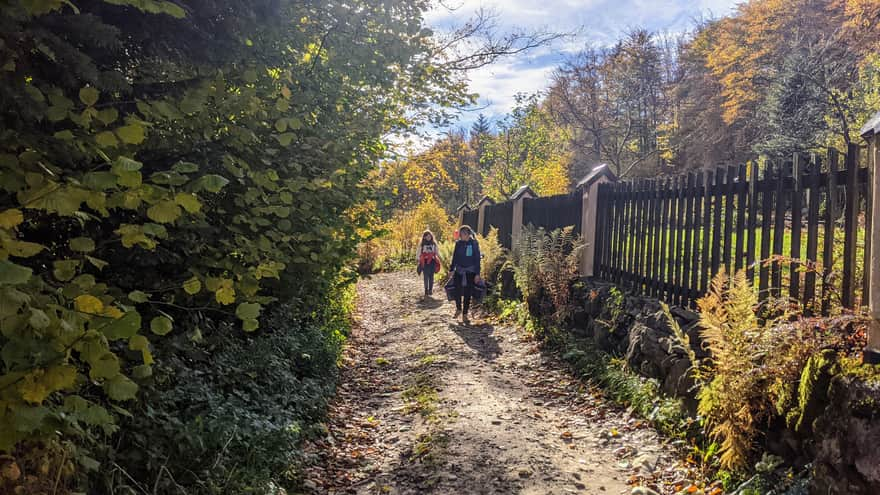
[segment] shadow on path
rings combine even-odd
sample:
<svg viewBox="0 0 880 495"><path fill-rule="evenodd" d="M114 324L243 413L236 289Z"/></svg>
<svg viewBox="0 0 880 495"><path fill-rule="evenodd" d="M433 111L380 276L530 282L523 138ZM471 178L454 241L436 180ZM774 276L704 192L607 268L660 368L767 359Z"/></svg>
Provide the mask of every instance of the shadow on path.
<svg viewBox="0 0 880 495"><path fill-rule="evenodd" d="M439 298L435 296L426 298L424 297L420 297L417 302L417 306L421 309L427 309L431 310L436 309L440 307L444 304L444 299Z"/></svg>
<svg viewBox="0 0 880 495"><path fill-rule="evenodd" d="M450 324L450 328L461 338L464 343L474 350L484 359L488 361L494 361L502 352L494 333L495 327L489 324L469 325Z"/></svg>

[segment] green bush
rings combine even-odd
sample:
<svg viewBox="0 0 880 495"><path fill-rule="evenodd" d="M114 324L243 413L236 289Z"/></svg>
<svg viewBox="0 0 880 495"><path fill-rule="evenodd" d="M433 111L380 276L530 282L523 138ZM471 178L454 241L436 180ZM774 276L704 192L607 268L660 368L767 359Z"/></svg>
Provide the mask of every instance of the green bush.
<svg viewBox="0 0 880 495"><path fill-rule="evenodd" d="M386 153L383 139L389 131L412 124L412 108L434 109L467 99L450 68L434 65L436 46L422 19L428 2L372 2L360 0L331 5L317 0L227 0L183 3L160 0L53 1L9 0L0 11L0 252L0 448L23 473L24 492L49 492L46 486L87 491L86 478L135 471L143 486L197 483L186 490L207 490L205 465L232 470L261 464L244 455L237 463L205 458L217 449L236 449L241 435L286 443L298 437L271 434L296 423L281 407L310 422L323 388L303 370L313 369L332 382L323 361L308 366L294 359L295 371L282 370L280 359L295 351L327 361L322 345L336 345L332 336L315 331L330 322L322 307L340 278L351 281L357 244L373 236L370 211L360 207L371 196L364 179ZM263 396L262 373L299 391L289 397ZM274 317L277 305L296 319L287 324ZM177 463L191 466L193 473L168 474ZM134 444L135 426L151 433ZM140 454L150 461L139 465L133 460ZM150 452L127 451L141 445ZM234 422L240 430L226 435Z"/></svg>
<svg viewBox="0 0 880 495"><path fill-rule="evenodd" d="M155 385L144 392L145 407L124 423L119 448L108 457L121 471L97 474L94 481L112 493L131 485L123 471L136 480L154 480L149 485L158 487L160 493L175 493L175 483L188 487L188 493L222 493L267 492L270 483L289 487L297 478L296 466L302 461L298 448L302 440L321 428L326 402L334 393L337 361L347 330L348 303L336 304L335 313L323 315L324 326L312 321L302 321L290 305L276 305L263 320L264 332L258 336L244 335L232 328L216 331L193 347L180 342L183 351L164 356L155 373ZM339 293L339 301L349 301L353 286Z"/></svg>

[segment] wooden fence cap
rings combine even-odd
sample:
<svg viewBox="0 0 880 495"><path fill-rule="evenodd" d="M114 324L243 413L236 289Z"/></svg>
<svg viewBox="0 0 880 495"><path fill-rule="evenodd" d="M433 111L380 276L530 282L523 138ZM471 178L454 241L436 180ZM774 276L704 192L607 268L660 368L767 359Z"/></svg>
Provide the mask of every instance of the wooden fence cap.
<svg viewBox="0 0 880 495"><path fill-rule="evenodd" d="M488 196L484 196L484 197L480 199L476 205L473 207L478 208L484 204L495 204L495 201L493 200Z"/></svg>
<svg viewBox="0 0 880 495"><path fill-rule="evenodd" d="M607 177L611 182L617 181L617 177L610 169L607 164L603 163L593 168L582 180L578 182L576 188L580 189L591 185L602 177Z"/></svg>
<svg viewBox="0 0 880 495"><path fill-rule="evenodd" d="M860 134L863 138L867 138L872 136L876 134L880 134L880 111L879 111L873 115L861 129Z"/></svg>
<svg viewBox="0 0 880 495"><path fill-rule="evenodd" d="M516 200L523 196L527 194L533 198L538 196L530 187L529 185L523 185L515 192L510 196L510 200Z"/></svg>

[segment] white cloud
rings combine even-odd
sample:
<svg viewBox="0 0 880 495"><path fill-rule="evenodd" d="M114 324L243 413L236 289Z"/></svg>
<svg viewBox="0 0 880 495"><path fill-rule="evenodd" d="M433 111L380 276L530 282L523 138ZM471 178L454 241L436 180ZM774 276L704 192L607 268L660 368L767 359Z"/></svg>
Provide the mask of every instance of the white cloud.
<svg viewBox="0 0 880 495"><path fill-rule="evenodd" d="M534 66L530 67L516 62L508 61L491 65L475 71L470 77L471 87L480 93L480 107L486 107L482 112L488 115L495 116L507 113L515 104L515 94L520 93L534 93L547 88L555 65Z"/></svg>
<svg viewBox="0 0 880 495"><path fill-rule="evenodd" d="M577 32L578 36L558 40L552 44L495 63L470 74L470 90L480 94L479 107L486 107L480 111L495 120L510 111L515 103L514 95L520 92L531 93L547 89L553 69L568 57L589 45L610 45L629 29L636 27L644 27L652 31L664 33L682 32L692 26L694 19L723 16L730 14L739 0L554 0L443 0L425 16L428 25L442 33L464 23L481 8L498 13L497 28L501 33L519 29L572 33ZM459 125L469 126L479 112L463 112Z"/></svg>

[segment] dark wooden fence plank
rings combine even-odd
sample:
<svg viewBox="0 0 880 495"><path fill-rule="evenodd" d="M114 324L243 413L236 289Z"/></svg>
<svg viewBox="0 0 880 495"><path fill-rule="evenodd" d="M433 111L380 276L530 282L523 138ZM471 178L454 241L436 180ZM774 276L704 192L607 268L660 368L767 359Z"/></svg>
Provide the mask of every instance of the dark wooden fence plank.
<svg viewBox="0 0 880 495"><path fill-rule="evenodd" d="M624 275L623 279L626 286L632 286L632 271L634 264L634 234L633 230L635 213L635 207L633 199L634 195L634 186L631 182L625 185L625 204L626 212L624 218L624 225L626 252L624 271Z"/></svg>
<svg viewBox="0 0 880 495"><path fill-rule="evenodd" d="M800 153L795 153L792 159L792 166L793 188L791 199L791 231L790 254L792 261L790 265L790 273L789 296L796 301L800 301L800 280L801 276L800 269L800 264L794 261L802 258L801 253L802 214L803 178L803 162Z"/></svg>
<svg viewBox="0 0 880 495"><path fill-rule="evenodd" d="M648 209L648 180L642 180L639 201L641 209L639 234L637 239L637 243L639 255L639 267L636 273L639 274L639 290L644 291L647 283L646 270L647 238L647 227L649 210Z"/></svg>
<svg viewBox="0 0 880 495"><path fill-rule="evenodd" d="M828 185L826 197L823 261L822 301L821 308L822 314L826 315L830 312L831 300L833 294L832 283L832 275L834 260L834 234L837 215L837 188L838 152L833 148L828 150Z"/></svg>
<svg viewBox="0 0 880 495"><path fill-rule="evenodd" d="M747 204L748 212L746 259L747 278L750 283L754 283L755 265L755 257L757 238L757 232L758 194L759 172L757 163L753 161L749 163L749 174L748 195Z"/></svg>
<svg viewBox="0 0 880 495"><path fill-rule="evenodd" d="M693 296L691 281L691 273L692 261L697 253L693 246L693 236L694 222L693 218L695 178L693 173L689 173L686 178L685 191L685 218L684 223L685 233L682 262L682 271L681 284L684 288L680 304L684 307L689 307Z"/></svg>
<svg viewBox="0 0 880 495"><path fill-rule="evenodd" d="M656 241L658 237L656 224L657 216L656 194L658 190L658 185L656 180L650 180L648 188L648 227L647 236L645 240L647 246L646 261L646 274L647 282L646 293L651 296L655 296L656 280L654 274L655 266L655 251Z"/></svg>
<svg viewBox="0 0 880 495"><path fill-rule="evenodd" d="M771 171L766 169L761 184L761 211L762 215L761 230L761 247L758 261L759 265L759 296L762 301L767 297L767 291L769 283L769 268L766 261L770 256L771 226L773 199L774 190Z"/></svg>
<svg viewBox="0 0 880 495"><path fill-rule="evenodd" d="M617 193L618 197L617 239L616 244L619 254L616 261L616 274L615 281L622 286L623 283L623 276L625 265L625 258L627 241L625 235L625 225L627 218L626 214L627 210L627 184L619 184Z"/></svg>
<svg viewBox="0 0 880 495"><path fill-rule="evenodd" d="M720 252L721 250L722 228L721 222L722 220L722 204L723 192L725 184L724 178L723 169L717 169L715 177L715 184L712 190L712 206L713 210L711 250L711 266L710 277L714 277L719 271L721 264Z"/></svg>
<svg viewBox="0 0 880 495"><path fill-rule="evenodd" d="M599 196L596 203L601 203L604 220L603 228L604 232L601 254L601 271L599 277L600 279L609 280L610 276L608 266L610 262L609 257L613 246L612 242L613 234L613 214L612 199L611 191L614 184L608 183L599 185Z"/></svg>
<svg viewBox="0 0 880 495"><path fill-rule="evenodd" d="M723 246L721 262L725 268L727 274L732 274L732 258L734 255L734 249L732 245L733 237L734 201L736 189L736 167L730 166L727 169L726 185L725 188L726 192L724 204Z"/></svg>
<svg viewBox="0 0 880 495"><path fill-rule="evenodd" d="M714 187L714 173L710 170L705 173L704 195L703 200L704 205L703 210L702 240L701 263L701 292L707 292L709 285L709 273L711 269L709 256L710 250L712 211L712 198L711 194Z"/></svg>
<svg viewBox="0 0 880 495"><path fill-rule="evenodd" d="M642 243L638 242L641 237L641 232L642 214L644 210L641 201L641 196L643 184L643 180L637 180L633 182L633 197L632 202L634 210L632 228L633 226L633 234L630 240L633 248L632 253L632 266L630 272L632 279L633 287L639 290L640 282L640 261L641 247Z"/></svg>
<svg viewBox="0 0 880 495"><path fill-rule="evenodd" d="M738 272L743 267L745 236L746 231L745 226L747 209L746 205L748 189L745 165L739 165L737 172L737 198L736 205L737 215L735 232L736 236L734 262L734 272Z"/></svg>
<svg viewBox="0 0 880 495"><path fill-rule="evenodd" d="M667 232L667 250L666 257L663 261L666 267L666 271L665 281L666 285L664 298L671 299L674 288L674 268L675 242L674 221L676 212L675 203L675 178L670 178L668 184L668 190L666 191L667 201L667 216L665 229Z"/></svg>
<svg viewBox="0 0 880 495"><path fill-rule="evenodd" d="M679 190L681 186L681 177L676 177L673 181L671 203L672 201L672 210L670 218L669 216L670 234L672 241L669 256L669 267L668 271L669 275L670 290L667 298L671 303L675 304L675 299L678 295L678 259L681 254L681 231L679 230L680 214L681 199L679 195Z"/></svg>
<svg viewBox="0 0 880 495"><path fill-rule="evenodd" d="M663 197L664 179L658 179L654 182L657 188L654 192L655 211L654 222L655 237L652 241L654 245L653 249L652 272L652 277L654 280L652 293L652 297L659 298L662 292L661 262L664 258L663 231L665 227L663 217Z"/></svg>
<svg viewBox="0 0 880 495"><path fill-rule="evenodd" d="M785 180L789 167L787 162L780 162L777 169L775 202L773 242L773 255L775 259L771 265L771 294L775 297L780 297L782 284L782 271L779 257L784 254L783 251L785 231L785 213L787 205L787 191L785 185Z"/></svg>
<svg viewBox="0 0 880 495"><path fill-rule="evenodd" d="M603 262L602 255L605 245L605 238L608 232L605 227L606 227L607 212L603 197L604 184L598 184L596 191L597 196L596 201L596 231L594 237L595 246L594 253L594 277L603 278ZM588 232L584 232L585 237Z"/></svg>
<svg viewBox="0 0 880 495"><path fill-rule="evenodd" d="M674 264L674 283L675 287L673 297L670 301L674 304L681 305L683 283L682 280L682 268L684 261L685 254L684 247L684 224L685 198L684 194L685 178L681 176L676 178L676 188L675 192L676 198L676 206L675 229L676 246Z"/></svg>
<svg viewBox="0 0 880 495"><path fill-rule="evenodd" d="M845 204L844 249L843 260L842 303L845 308L853 308L855 303L855 295L856 281L855 276L857 259L856 258L856 243L858 235L858 211L859 207L858 166L859 148L857 144L850 143L848 147L845 160L846 171Z"/></svg>
<svg viewBox="0 0 880 495"><path fill-rule="evenodd" d="M810 168L806 183L808 199L807 230L806 259L810 263L804 276L804 306L807 310L808 314L812 314L812 307L815 301L816 289L816 278L818 247L819 208L821 201L820 179L821 167L821 160L817 155L813 154L810 161Z"/></svg>
<svg viewBox="0 0 880 495"><path fill-rule="evenodd" d="M691 270L690 287L697 293L701 293L700 280L700 264L702 255L706 252L700 249L702 237L702 211L704 190L703 183L704 174L701 172L691 173L695 180L693 193L694 211L694 225L693 254L691 262Z"/></svg>
<svg viewBox="0 0 880 495"><path fill-rule="evenodd" d="M669 179L663 179L661 183L660 200L661 198L660 213L660 249L658 259L658 279L659 285L658 298L665 298L667 288L666 269L669 252L668 244L669 240L669 214L670 204L668 198L668 192L670 185Z"/></svg>

